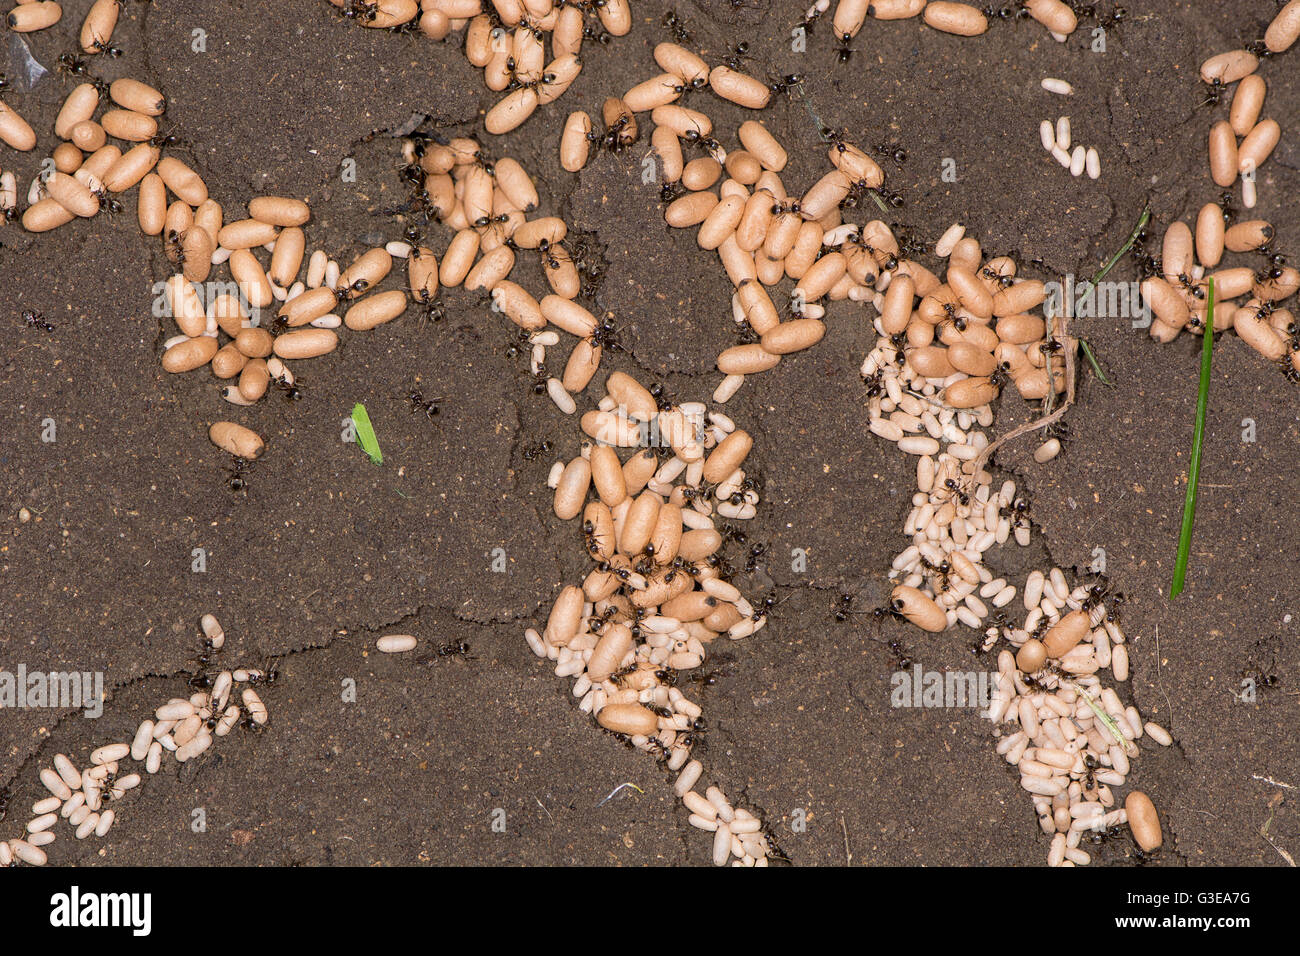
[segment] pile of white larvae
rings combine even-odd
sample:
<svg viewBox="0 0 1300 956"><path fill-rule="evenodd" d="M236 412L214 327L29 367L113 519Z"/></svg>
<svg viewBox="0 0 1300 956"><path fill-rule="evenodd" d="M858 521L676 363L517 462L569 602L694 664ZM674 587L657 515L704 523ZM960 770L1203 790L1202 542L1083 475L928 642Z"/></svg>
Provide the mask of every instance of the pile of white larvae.
<svg viewBox="0 0 1300 956"><path fill-rule="evenodd" d="M1111 788L1125 785L1138 750L1135 740L1145 737L1164 747L1173 743L1170 735L1160 724L1143 720L1136 706L1124 706L1113 688L1104 686L1099 672L1109 668L1116 682L1128 680L1128 655L1123 630L1107 611L1105 583L1070 587L1059 567L1048 572L1032 571L1022 594L1027 616L1021 627L998 624L987 629L987 648L1004 639L1017 651L1001 650L998 660L999 677L988 716L996 724L1014 724L1020 728L1000 738L996 751L1021 772L1021 787L1031 794L1044 833L1053 836L1048 865L1087 865L1091 856L1078 846L1084 834L1101 834L1127 823L1139 848L1147 854L1161 847L1163 839L1158 816L1151 800L1142 791L1130 791L1121 809Z"/></svg>
<svg viewBox="0 0 1300 956"><path fill-rule="evenodd" d="M439 41L455 31L464 31L464 54L471 64L484 70L484 80L488 90L507 93L484 117L488 132L501 135L518 127L539 107L559 99L581 72L580 51L585 38L607 43L607 36L622 37L631 30L631 10L628 0L583 0L557 3L548 0L454 0L328 0L345 15L366 27L418 32ZM589 13L598 18L601 30L589 28L585 20ZM549 63L544 42L548 34L551 46Z"/></svg>
<svg viewBox="0 0 1300 956"><path fill-rule="evenodd" d="M999 654L999 681L988 716L995 722L1019 722L1020 730L1000 740L998 751L1022 772L1021 785L1033 795L1045 832L1054 835L1048 863L1082 865L1091 859L1078 845L1086 831L1104 831L1127 822L1143 852L1154 851L1162 842L1158 818L1149 797L1130 792L1125 809L1115 809L1110 786L1124 785L1143 725L1134 707L1124 709L1112 688L1102 689L1098 671L1109 667L1118 682L1128 680L1128 654L1120 626L1107 616L1103 587L1070 589L1061 570L1030 573L1022 598L1028 613L1022 628L1002 624L1018 590L984 564L990 549L1013 538L1021 547L1030 544L1031 526L1012 480L993 490L993 477L982 467L990 446L983 429L993 423L992 401L1002 379L1036 376L1028 397L1046 395L1047 375L1063 390L1053 337L1043 338L1046 322L998 301L1018 288L1000 278L1014 273L1014 262L995 259L982 266L979 247L956 225L940 241L935 253L948 257L947 281L915 303L916 291L895 278L879 301L878 342L861 369L870 389L869 430L916 457L917 491L903 530L912 543L893 561L891 610L927 632L940 633L957 624L986 631L986 651L1004 639L1018 650ZM904 348L914 321L953 321L936 303L955 296L966 336L952 335L946 343ZM1041 464L1060 452L1059 439L1049 438L1034 455ZM1035 337L1025 343L1003 332L1034 322ZM1151 723L1146 735L1166 746L1172 741L1167 732ZM988 341L977 347L968 334L975 328ZM1041 299L1041 282L1026 299Z"/></svg>
<svg viewBox="0 0 1300 956"><path fill-rule="evenodd" d="M0 867L19 862L44 866L48 857L44 848L55 841L57 822L63 818L75 831L76 840L105 836L116 821L117 810L104 804L116 804L128 792L140 786L142 778L138 772L122 773L128 760L143 764L148 775L160 771L164 752L170 752L180 764L201 756L219 738L226 736L244 719L244 724L259 727L268 721L268 710L253 685L264 675L259 669L220 670L209 690L198 690L188 698L174 698L157 708L153 717L141 722L131 742L113 742L96 748L90 753L88 766L80 770L66 754L55 754L52 766L41 769L39 779L51 795L34 803L24 836L0 843ZM224 646L225 633L214 616L206 613L199 622L204 634L205 654L219 651ZM233 702L232 696L239 688L243 707Z"/></svg>
<svg viewBox="0 0 1300 956"><path fill-rule="evenodd" d="M1040 136L1043 147L1065 168L1069 170L1072 176L1079 177L1086 171L1090 179L1097 180L1101 175L1101 166L1100 155L1095 147L1086 147L1076 144L1071 151L1072 136L1070 116L1060 116L1054 125L1050 120L1043 120L1040 126Z"/></svg>
<svg viewBox="0 0 1300 956"><path fill-rule="evenodd" d="M983 563L988 550L1013 538L1021 547L1030 544L1031 527L1012 480L993 492L992 477L981 465L989 443L981 428L992 425L997 370L1037 368L1031 357L1037 355L1044 373L1054 352L1041 337L1026 344L1000 337L1007 318L1013 328L1031 318L1040 337L1046 327L1043 319L1001 309L971 309L972 298L958 296L968 329L985 328L993 351L956 336L947 344L905 350L893 337L906 335L918 316L942 314L908 288L892 299L888 289L881 301L877 328L882 336L861 369L871 389L869 430L917 458L917 491L903 530L912 543L895 558L889 577L903 580L891 591L891 610L927 632L939 633L957 624L986 631L986 651L1004 639L1019 650L999 654L999 681L988 716L995 722L1019 722L1021 729L1001 740L997 750L1022 771L1021 785L1033 795L1045 832L1054 835L1049 864L1085 865L1091 857L1078 846L1086 830L1102 831L1128 822L1140 849L1153 852L1163 841L1152 801L1139 792L1130 793L1125 809L1112 810L1116 799L1108 788L1124 784L1143 726L1135 708L1123 708L1112 688L1101 689L1096 672L1109 666L1117 682L1128 679L1128 656L1120 626L1108 618L1102 592L1080 587L1071 592L1060 569L1030 574L1022 597L1029 615L1021 628L999 624L1018 591ZM937 253L949 257L948 283L926 295L952 296L954 269L959 290L985 281L989 304L1015 286L1003 286L997 277L1014 272L1014 262L980 265L978 246L967 246L968 265L953 262L966 239L956 226L940 242ZM1059 440L1050 437L1034 455L1042 463L1060 452ZM1172 740L1159 725L1149 724L1146 735L1167 746ZM895 279L889 289L902 289L904 280Z"/></svg>
<svg viewBox="0 0 1300 956"><path fill-rule="evenodd" d="M581 516L586 552L597 564L580 586L564 586L552 607L543 633L528 628L524 636L536 656L554 661L556 676L574 678L572 692L582 712L592 714L601 727L627 738L635 748L658 755L677 776L675 791L690 812L691 825L715 833L713 863L766 866L772 849L757 816L731 805L720 789L710 786L703 797L694 790L704 768L690 756L694 735L703 729L701 708L674 686L677 673L701 666L710 643L720 638L743 639L763 628L767 618L722 576L717 557L724 540L713 517L751 518L759 498L747 481L743 466L753 439L726 416L695 401L660 408L652 393L630 376L617 371L609 376L599 408L582 415L582 428L590 438L572 461L555 463L548 482L555 492L554 511L564 521ZM672 449L662 462L655 448L662 444ZM634 449L626 461L619 460L618 448Z"/></svg>

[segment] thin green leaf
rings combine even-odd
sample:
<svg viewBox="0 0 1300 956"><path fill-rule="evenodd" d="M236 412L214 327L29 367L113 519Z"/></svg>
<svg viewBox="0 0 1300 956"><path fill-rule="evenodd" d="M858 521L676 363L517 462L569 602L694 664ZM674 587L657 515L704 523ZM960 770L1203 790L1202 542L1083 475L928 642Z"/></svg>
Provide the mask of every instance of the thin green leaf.
<svg viewBox="0 0 1300 956"><path fill-rule="evenodd" d="M1213 340L1215 294L1214 281L1211 277L1208 282L1207 309L1202 348L1202 362L1192 448L1189 463L1188 481L1175 569L1170 594L1171 599L1175 598L1182 592L1186 573L1195 514L1205 422L1207 415Z"/></svg>
<svg viewBox="0 0 1300 956"><path fill-rule="evenodd" d="M1118 262L1133 246L1139 234L1150 220L1150 208L1148 203L1144 208L1143 212L1137 224L1131 232L1125 243L1118 249L1110 259L1092 279L1086 283L1085 288L1092 289L1098 285ZM1077 293L1080 297L1085 296L1087 291Z"/></svg>
<svg viewBox="0 0 1300 956"><path fill-rule="evenodd" d="M375 433L367 412L363 404L357 402L352 412L352 419L356 428L357 442L368 455L374 465L383 465L383 456Z"/></svg>
<svg viewBox="0 0 1300 956"><path fill-rule="evenodd" d="M1103 385L1109 386L1113 387L1113 383L1109 380L1102 370L1098 362L1090 345L1086 339L1079 338L1079 345L1085 357L1088 361L1094 373Z"/></svg>

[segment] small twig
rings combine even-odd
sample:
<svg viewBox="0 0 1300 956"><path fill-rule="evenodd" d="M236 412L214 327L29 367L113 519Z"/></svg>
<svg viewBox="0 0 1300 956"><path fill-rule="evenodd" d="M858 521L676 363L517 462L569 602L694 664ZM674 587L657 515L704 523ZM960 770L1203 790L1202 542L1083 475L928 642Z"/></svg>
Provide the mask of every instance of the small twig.
<svg viewBox="0 0 1300 956"><path fill-rule="evenodd" d="M1137 753L1137 747L1125 737L1114 719L1102 708L1097 704L1092 696L1080 685L1072 681L1065 681L1066 685L1072 688L1080 695L1116 741L1126 754Z"/></svg>
<svg viewBox="0 0 1300 956"><path fill-rule="evenodd" d="M1252 774L1252 778L1278 787L1293 790L1298 789L1296 786L1275 780L1270 777Z"/></svg>
<svg viewBox="0 0 1300 956"><path fill-rule="evenodd" d="M644 791L631 782L625 782L617 787L608 795L595 806L598 808L610 800L620 792L626 788L630 788L643 795Z"/></svg>
<svg viewBox="0 0 1300 956"><path fill-rule="evenodd" d="M1269 832L1277 806L1283 801L1284 797L1283 793L1277 793L1268 801L1268 819L1259 829L1259 833L1291 867L1296 867L1296 863L1291 854L1274 842Z"/></svg>
<svg viewBox="0 0 1300 956"><path fill-rule="evenodd" d="M869 189L868 192L877 205L883 213L888 213L891 211L889 206L884 201L875 189Z"/></svg>
<svg viewBox="0 0 1300 956"><path fill-rule="evenodd" d="M850 847L848 834L844 816L841 813L840 821L844 838L846 858L846 866L851 866L853 858Z"/></svg>
<svg viewBox="0 0 1300 956"><path fill-rule="evenodd" d="M1292 868L1297 866L1295 859L1287 851L1280 847L1266 834L1262 834L1266 840L1284 859Z"/></svg>

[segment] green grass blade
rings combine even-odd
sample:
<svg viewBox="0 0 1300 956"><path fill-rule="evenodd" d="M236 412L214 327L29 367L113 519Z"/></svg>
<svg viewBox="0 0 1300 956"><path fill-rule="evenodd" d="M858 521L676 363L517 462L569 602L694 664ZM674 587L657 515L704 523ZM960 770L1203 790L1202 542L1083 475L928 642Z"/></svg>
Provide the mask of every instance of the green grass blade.
<svg viewBox="0 0 1300 956"><path fill-rule="evenodd" d="M381 465L383 461L383 456L375 433L367 412L363 404L357 403L354 407L351 417L356 429L358 443L367 454L375 465Z"/></svg>
<svg viewBox="0 0 1300 956"><path fill-rule="evenodd" d="M1188 482L1184 505L1178 552L1170 594L1171 599L1176 598L1183 590L1196 507L1199 475L1205 422L1207 414L1212 355L1215 295L1214 282L1212 278L1208 280L1207 309L1202 350L1202 360L1193 443L1189 463Z"/></svg>
<svg viewBox="0 0 1300 956"><path fill-rule="evenodd" d="M1102 370L1092 349L1087 340L1080 337L1078 340L1081 350L1089 363L1094 373L1102 384L1109 387L1113 387L1113 383L1109 380Z"/></svg>
<svg viewBox="0 0 1300 956"><path fill-rule="evenodd" d="M1139 234L1151 219L1149 202L1144 208L1137 224L1131 232L1125 243L1121 246L1095 276L1085 284L1077 294L1077 297L1087 296L1087 291L1095 288L1134 245Z"/></svg>

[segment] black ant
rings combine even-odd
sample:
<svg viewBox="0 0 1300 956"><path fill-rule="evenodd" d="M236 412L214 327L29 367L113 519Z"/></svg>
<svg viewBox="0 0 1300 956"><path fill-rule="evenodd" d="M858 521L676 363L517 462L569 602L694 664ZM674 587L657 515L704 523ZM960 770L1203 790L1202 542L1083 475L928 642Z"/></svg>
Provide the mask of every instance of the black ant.
<svg viewBox="0 0 1300 956"><path fill-rule="evenodd" d="M543 440L540 444L527 446L522 450L522 456L525 461L533 461L540 455L548 454L552 448L552 443L548 440Z"/></svg>
<svg viewBox="0 0 1300 956"><path fill-rule="evenodd" d="M1224 190L1219 197L1219 204L1223 211L1225 225L1230 224L1236 218L1238 211L1234 203L1234 194L1229 190Z"/></svg>
<svg viewBox="0 0 1300 956"><path fill-rule="evenodd" d="M728 54L723 57L723 62L728 68L738 71L743 70L743 60L753 59L748 53L749 45L748 41L742 41L731 48Z"/></svg>
<svg viewBox="0 0 1300 956"><path fill-rule="evenodd" d="M903 602L899 599L894 599L887 603L869 612L877 624L881 623L885 618L890 617L899 620L905 620L902 615ZM878 642L885 643L895 658L895 665L897 670L908 670L913 663L911 659L906 653L901 641L894 639L886 641L879 638L872 638Z"/></svg>
<svg viewBox="0 0 1300 956"><path fill-rule="evenodd" d="M255 733L261 733L263 729L263 725L259 723L252 717L251 713L245 713L244 717L240 720L238 726L243 730Z"/></svg>
<svg viewBox="0 0 1300 956"><path fill-rule="evenodd" d="M1044 436L1049 439L1053 438L1063 444L1065 444L1071 441L1071 437L1069 425L1065 420L1059 420L1044 428Z"/></svg>
<svg viewBox="0 0 1300 956"><path fill-rule="evenodd" d="M395 24L386 28L387 32L400 36L412 36L420 32L419 17L401 23Z"/></svg>
<svg viewBox="0 0 1300 956"><path fill-rule="evenodd" d="M424 307L420 317L420 322L440 322L446 315L445 308L438 297L428 298L426 290L421 290L416 300Z"/></svg>
<svg viewBox="0 0 1300 956"><path fill-rule="evenodd" d="M112 195L102 184L91 189L92 194L99 200L101 207L106 213L111 218L122 212L124 208L123 203Z"/></svg>
<svg viewBox="0 0 1300 956"><path fill-rule="evenodd" d="M184 235L173 229L168 231L165 238L166 254L177 266L183 267L187 261L183 246Z"/></svg>
<svg viewBox="0 0 1300 956"><path fill-rule="evenodd" d="M213 678L202 669L193 672L186 670L179 671L179 675L186 675L186 686L194 691L209 690L214 684ZM211 659L201 655L199 659L201 668L205 668L211 663Z"/></svg>
<svg viewBox="0 0 1300 956"><path fill-rule="evenodd" d="M590 339L592 345L602 349L606 348L616 351L621 351L622 347L618 341L618 334L615 322L612 316L604 316Z"/></svg>
<svg viewBox="0 0 1300 956"><path fill-rule="evenodd" d="M1099 573L1095 581L1088 587L1087 592L1081 604L1081 609L1089 613L1109 599L1121 603L1124 599L1121 592L1112 592L1112 584L1108 576L1103 573Z"/></svg>
<svg viewBox="0 0 1300 956"><path fill-rule="evenodd" d="M511 359L516 359L525 354L528 350L530 333L522 329L517 329L514 340L505 350L506 356Z"/></svg>
<svg viewBox="0 0 1300 956"><path fill-rule="evenodd" d="M168 146L174 146L183 144L183 140L173 133L165 133L159 132L147 140L148 144L156 148L162 148Z"/></svg>
<svg viewBox="0 0 1300 956"><path fill-rule="evenodd" d="M462 640L459 640L439 645L436 651L437 656L441 658L460 655L465 656L469 659L477 659L469 656L470 646L468 643Z"/></svg>
<svg viewBox="0 0 1300 956"><path fill-rule="evenodd" d="M589 141L597 143L610 152L620 153L636 140L636 130L634 118L630 114L624 113L617 118L612 124L607 125L602 132L593 131L587 134Z"/></svg>
<svg viewBox="0 0 1300 956"><path fill-rule="evenodd" d="M795 73L785 75L776 79L769 78L768 87L773 95L780 95L788 92L790 88L800 86L805 79L804 75Z"/></svg>
<svg viewBox="0 0 1300 956"><path fill-rule="evenodd" d="M43 314L32 310L23 310L22 317L27 328L40 328L49 334L55 330L55 326L46 321Z"/></svg>
<svg viewBox="0 0 1300 956"><path fill-rule="evenodd" d="M271 686L277 682L281 674L273 658L268 658L264 668L251 671L248 681L249 684L259 684L267 686Z"/></svg>
<svg viewBox="0 0 1300 956"><path fill-rule="evenodd" d="M746 534L735 526L729 524L725 524L717 528L724 541L731 541L742 545L746 544L747 540Z"/></svg>
<svg viewBox="0 0 1300 956"><path fill-rule="evenodd" d="M848 64L857 49L850 45L851 38L848 33L843 33L838 39L840 44L835 48L836 60L837 64Z"/></svg>
<svg viewBox="0 0 1300 956"><path fill-rule="evenodd" d="M717 668L712 670L704 670L699 673L690 675L686 679L687 682L701 688L715 686L721 678L729 675L729 672L721 668Z"/></svg>
<svg viewBox="0 0 1300 956"><path fill-rule="evenodd" d="M832 615L835 621L839 623L845 623L853 612L852 607L855 595L845 592L838 595L832 611Z"/></svg>
<svg viewBox="0 0 1300 956"><path fill-rule="evenodd" d="M596 535L596 526L591 520L585 520L581 529L583 534L585 550L594 558L600 557L601 545ZM616 605L610 605L599 620L602 622L608 620L617 610Z"/></svg>
<svg viewBox="0 0 1300 956"><path fill-rule="evenodd" d="M958 481L954 478L947 478L942 485L950 492L950 496L956 497L963 507L970 507L970 495L963 491Z"/></svg>
<svg viewBox="0 0 1300 956"><path fill-rule="evenodd" d="M413 388L408 395L411 413L422 410L430 421L440 413L439 403L446 399L437 398L430 400L425 400L419 388Z"/></svg>
<svg viewBox="0 0 1300 956"><path fill-rule="evenodd" d="M847 141L847 128L843 127L839 128L825 127L821 127L820 134L823 140L832 144L841 153L848 151L850 145Z"/></svg>
<svg viewBox="0 0 1300 956"><path fill-rule="evenodd" d="M63 53L57 59L57 68L59 72L69 76L90 76L90 71L84 58L74 53Z"/></svg>
<svg viewBox="0 0 1300 956"><path fill-rule="evenodd" d="M688 145L711 152L714 152L721 148L720 142L711 136L707 136L702 134L697 130L692 129L687 131L683 138Z"/></svg>
<svg viewBox="0 0 1300 956"><path fill-rule="evenodd" d="M948 590L948 584L947 579L954 572L951 565L946 559L937 564L932 562L922 555L920 559L921 566L932 575L937 575L940 580L940 590L944 591Z"/></svg>
<svg viewBox="0 0 1300 956"><path fill-rule="evenodd" d="M1265 40L1261 38L1250 42L1243 47L1248 52L1262 60L1272 58L1275 54L1268 46Z"/></svg>
<svg viewBox="0 0 1300 956"><path fill-rule="evenodd" d="M403 238L407 242L418 249L424 242L423 232L418 224L412 220L407 223L403 232Z"/></svg>
<svg viewBox="0 0 1300 956"><path fill-rule="evenodd" d="M538 250L543 260L547 267L553 270L559 269L562 263L552 250L552 245L549 240L542 238L539 243ZM504 219L508 220L508 216Z"/></svg>
<svg viewBox="0 0 1300 956"><path fill-rule="evenodd" d="M996 20L1009 21L1013 19L1020 19L1020 14L1026 8L1022 7L1013 7L1005 5L1000 7L989 4L984 7L982 11L989 20Z"/></svg>
<svg viewBox="0 0 1300 956"><path fill-rule="evenodd" d="M1094 846L1100 846L1108 840L1117 839L1125 832L1127 828L1123 826L1117 825L1104 829L1090 829L1086 831L1083 839L1087 839L1090 844ZM1138 853L1143 853L1139 849Z"/></svg>
<svg viewBox="0 0 1300 956"><path fill-rule="evenodd" d="M799 23L795 29L803 29L807 35L811 36L814 31L814 25L822 17L822 11L818 9L814 6L810 11Z"/></svg>
<svg viewBox="0 0 1300 956"><path fill-rule="evenodd" d="M1053 337L1042 342L1038 347L1040 352L1045 356L1061 353L1064 349L1064 345L1060 340ZM1191 286L1187 285L1188 289L1191 290Z"/></svg>
<svg viewBox="0 0 1300 956"><path fill-rule="evenodd" d="M1275 251L1269 243L1256 250L1259 254L1268 260L1271 265L1276 266L1284 266L1287 262L1287 258L1285 254Z"/></svg>
<svg viewBox="0 0 1300 956"><path fill-rule="evenodd" d="M906 161L908 155L906 149L901 146L888 143L880 143L875 146L876 152L881 155L892 159L897 166L901 168Z"/></svg>
<svg viewBox="0 0 1300 956"><path fill-rule="evenodd" d="M345 0L339 15L347 19L353 19L363 23L369 23L376 19L379 11L379 6L377 2L367 2L367 0Z"/></svg>
<svg viewBox="0 0 1300 956"><path fill-rule="evenodd" d="M1144 228L1138 233L1130 253L1138 269L1139 275L1142 279L1162 275L1163 270L1160 258L1149 253L1144 246L1149 236ZM1228 211L1229 207L1225 205L1225 221L1228 217ZM1230 201L1232 194L1225 194Z"/></svg>
<svg viewBox="0 0 1300 956"><path fill-rule="evenodd" d="M900 254L909 257L916 257L924 254L930 245L910 233L898 223L891 223L891 230L897 238ZM904 155L905 161L906 153L900 149Z"/></svg>
<svg viewBox="0 0 1300 956"><path fill-rule="evenodd" d="M1104 29L1111 27L1118 27L1127 20L1128 12L1125 7L1116 5L1113 9L1111 13L1107 15L1099 17L1098 21L1100 26Z"/></svg>
<svg viewBox="0 0 1300 956"><path fill-rule="evenodd" d="M233 492L246 492L248 485L246 474L253 466L253 461L242 457L234 457L233 467L228 467L229 476L226 480L227 487Z"/></svg>
<svg viewBox="0 0 1300 956"><path fill-rule="evenodd" d="M597 28L590 26L585 26L583 32L583 39L585 44L588 40L602 45L608 45L613 39L612 35L602 28Z"/></svg>
<svg viewBox="0 0 1300 956"><path fill-rule="evenodd" d="M676 42L680 44L691 43L692 37L685 27L685 21L679 17L675 10L670 9L663 17L663 25L669 28Z"/></svg>
<svg viewBox="0 0 1300 956"><path fill-rule="evenodd" d="M1216 105L1220 103L1229 86L1220 77L1214 77L1209 84L1209 91L1206 99L1202 102L1201 106Z"/></svg>
<svg viewBox="0 0 1300 956"><path fill-rule="evenodd" d="M672 408L674 404L668 394L665 387L662 383L655 382L650 386L649 391L652 397L655 399L658 409L662 411Z"/></svg>
<svg viewBox="0 0 1300 956"><path fill-rule="evenodd" d="M885 203L892 208L903 208L906 203L904 198L901 194L891 191L882 185L874 188L874 190Z"/></svg>
<svg viewBox="0 0 1300 956"><path fill-rule="evenodd" d="M999 517L1002 517L1017 520L1027 517L1030 506L1028 499L1021 497L1016 497L1011 503L999 509Z"/></svg>
<svg viewBox="0 0 1300 956"><path fill-rule="evenodd" d="M745 566L744 573L751 574L757 570L759 559L766 553L766 545L761 543L755 543L750 547ZM741 502L744 501L743 495L741 495Z"/></svg>
<svg viewBox="0 0 1300 956"><path fill-rule="evenodd" d="M116 59L123 55L124 50L98 38L92 41L91 45L94 55L105 54L112 58Z"/></svg>
<svg viewBox="0 0 1300 956"><path fill-rule="evenodd" d="M1000 393L1007 385L1011 383L1010 364L1002 361L988 377L989 383Z"/></svg>
<svg viewBox="0 0 1300 956"><path fill-rule="evenodd" d="M300 380L290 381L287 376L279 376L272 380L274 383L284 394L285 399L289 401L297 401L301 400L303 394Z"/></svg>

